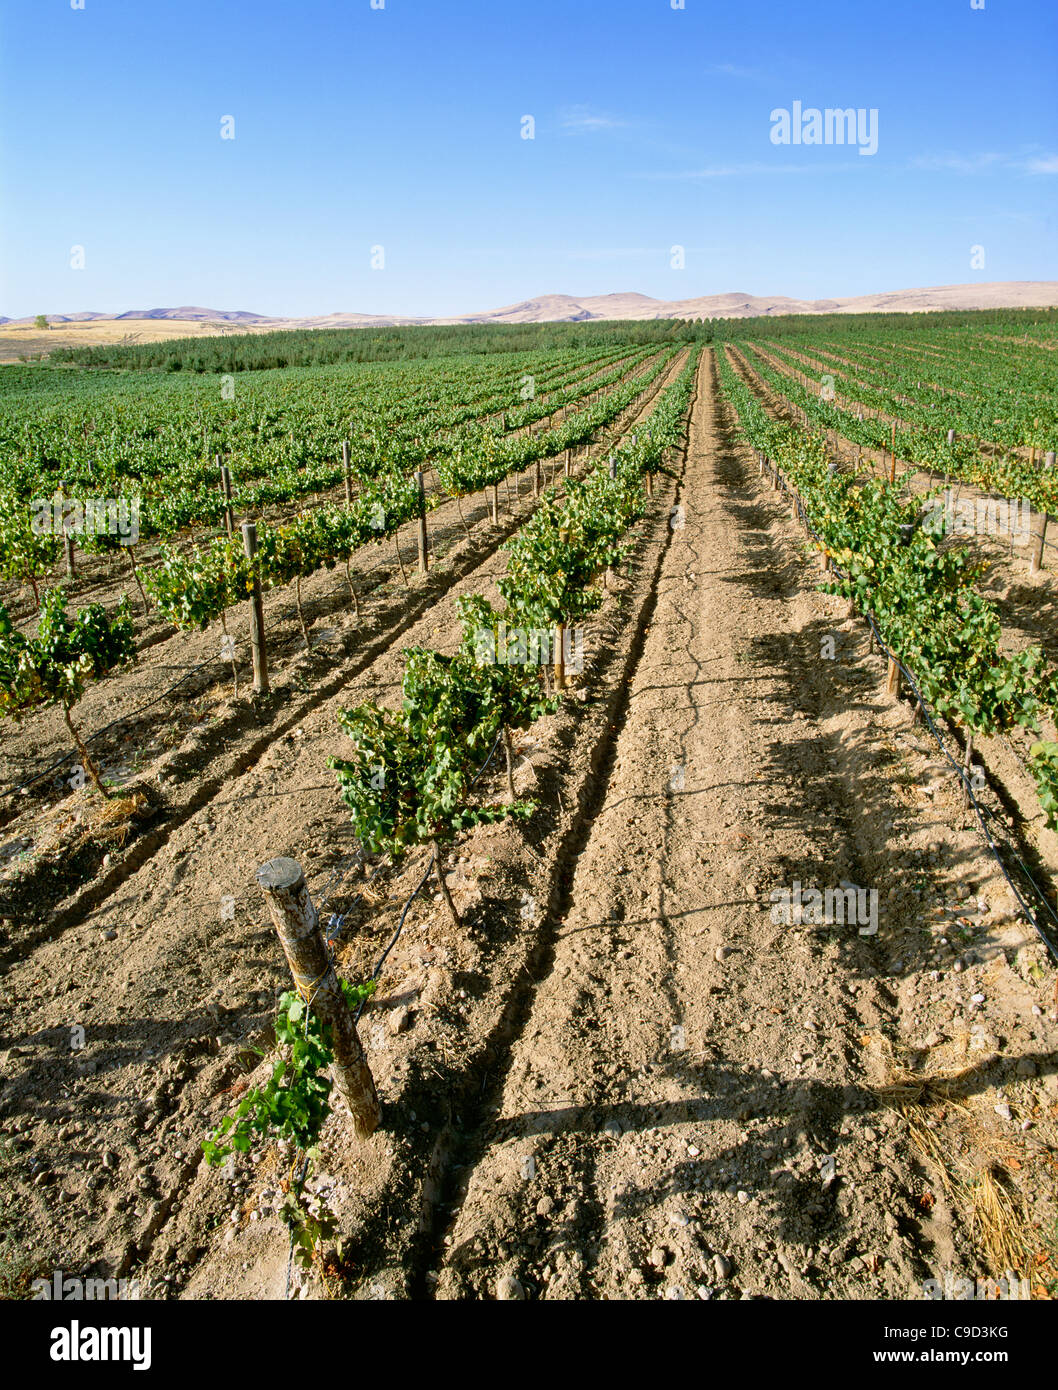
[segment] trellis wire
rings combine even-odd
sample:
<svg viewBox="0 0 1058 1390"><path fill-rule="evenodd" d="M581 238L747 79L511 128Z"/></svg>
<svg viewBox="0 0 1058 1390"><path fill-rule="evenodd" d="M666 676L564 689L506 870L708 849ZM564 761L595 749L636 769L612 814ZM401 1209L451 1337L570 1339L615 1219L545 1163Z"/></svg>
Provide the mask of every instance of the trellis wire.
<svg viewBox="0 0 1058 1390"><path fill-rule="evenodd" d="M1042 927L1035 912L1012 879L986 821L994 818L993 813L981 805L975 794L971 780L963 768L952 756L937 729L929 708L914 677L899 658L889 648L883 639L872 614L864 610L863 615L871 628L884 655L897 665L914 694L927 726L945 757L959 775L989 848L1022 911L1057 964L1058 948ZM1046 893L1016 851L1011 850L1022 872L1057 927L1058 917L1051 905ZM813 525L801 498L797 496L798 511L807 529L820 544L826 544ZM770 459L765 462L788 492L789 486L784 476ZM832 559L831 564L834 572L844 579L849 577Z"/></svg>

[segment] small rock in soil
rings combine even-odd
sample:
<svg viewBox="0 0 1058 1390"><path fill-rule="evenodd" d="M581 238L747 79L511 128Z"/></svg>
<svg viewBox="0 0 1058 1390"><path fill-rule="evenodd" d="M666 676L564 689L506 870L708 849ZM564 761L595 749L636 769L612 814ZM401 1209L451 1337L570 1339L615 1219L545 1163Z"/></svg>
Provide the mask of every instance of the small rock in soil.
<svg viewBox="0 0 1058 1390"><path fill-rule="evenodd" d="M514 1275L507 1274L500 1277L496 1286L496 1296L499 1301L524 1301L526 1297L524 1287Z"/></svg>

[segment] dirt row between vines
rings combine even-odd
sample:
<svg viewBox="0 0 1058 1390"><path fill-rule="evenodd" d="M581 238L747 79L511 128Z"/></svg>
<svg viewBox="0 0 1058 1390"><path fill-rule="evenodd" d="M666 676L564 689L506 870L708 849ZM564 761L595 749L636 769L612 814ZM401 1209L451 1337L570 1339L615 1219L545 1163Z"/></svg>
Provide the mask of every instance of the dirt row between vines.
<svg viewBox="0 0 1058 1390"><path fill-rule="evenodd" d="M90 747L118 785L133 779L144 766L146 753L160 753L205 716L203 704L191 709L189 701L208 702L209 711L220 709L232 694L232 662L220 658L222 632L218 621L203 631L180 631L154 615L146 619L130 573L118 574L100 589L70 591L73 603L88 595L112 608L124 594L129 596L137 622L138 658L135 667L90 686L76 708L76 719L86 735L117 722L120 726ZM69 748L70 739L60 711L47 708L31 713L17 729L7 728L0 753L0 793L43 771ZM416 522L408 523L382 542L361 547L350 562L351 579L370 620L373 603L405 592L404 574L415 575L417 563ZM467 526L488 531L489 513L484 493L478 493L459 504L446 498L428 514L432 561L458 563L466 546ZM266 592L263 598L270 667L279 675L305 650L294 601L294 585ZM330 570L322 568L301 581L302 603L308 625L322 622L325 641L336 636L325 624L346 614L351 602L343 565ZM248 605L240 604L227 616L228 630L235 643L241 692L248 691L251 676ZM510 478L524 516L526 499L532 500L533 467ZM643 409L640 400L602 434L608 438ZM28 793L30 801L55 792L52 778L37 783ZM501 515L510 514L507 486L500 485ZM9 819L20 803L9 796L0 823ZM548 479L559 465L560 459L541 462ZM428 503L441 492L436 481L428 485ZM187 678L173 696L165 693L182 676ZM576 450L580 468L592 450ZM636 368L635 376L649 369L654 358ZM334 489L329 500L338 501L341 489ZM656 381L648 390L652 400L658 389ZM661 375L671 381L672 369Z"/></svg>
<svg viewBox="0 0 1058 1390"><path fill-rule="evenodd" d="M998 605L1005 628L1009 628L1013 637L1041 644L1053 661L1058 661L1058 599L1054 583L1054 557L1058 555L1058 542L1047 541L1043 569L1034 575L1029 572L1030 546L1025 540L1017 546L1010 540L979 533L959 538L974 546L989 569L978 587ZM898 460L899 478L909 491L922 496L945 485L951 487L954 515L963 503L975 507L994 495L962 480L910 465L901 467ZM826 433L831 456L852 470L869 473L881 480L889 479L890 454L862 448L832 429ZM764 381L745 354L735 351L731 357L745 379L777 417L800 425L802 417L799 407ZM781 364L769 358L772 366L781 371Z"/></svg>
<svg viewBox="0 0 1058 1390"><path fill-rule="evenodd" d="M76 713L85 728L116 722L109 747L123 751L122 795L136 798L119 817L89 789L74 795L45 781L31 795L10 797L0 865L0 966L53 932L77 922L160 849L166 835L202 807L311 708L335 692L392 644L456 582L486 562L535 509L530 469L511 507L502 488L499 523L493 526L483 506L468 536L452 503L430 515L431 570L426 578L409 569L410 589L393 570L373 579L358 570L355 583L364 592L359 623L344 585L335 594L332 574L322 570L302 584L307 620L319 619L310 632L312 650L306 651L300 635L270 649L270 696L259 700L244 684L239 699L221 687L226 662L213 663L212 694L198 695L193 684L180 688L137 716L145 694L133 681L136 671L92 685ZM643 417L686 359L680 354L613 426L619 432ZM184 659L191 668L219 643L220 633L182 634ZM244 610L228 618L229 631L245 652L248 614ZM573 472L580 473L606 451L605 437L577 459ZM266 604L266 623L289 604L289 596L277 590ZM22 733L22 748L43 736L47 712ZM561 459L543 472L561 486ZM17 736L8 740L12 758L18 755ZM369 555L356 556L359 567L370 566ZM164 663L147 690L157 689ZM411 526L401 538L415 545Z"/></svg>
<svg viewBox="0 0 1058 1390"><path fill-rule="evenodd" d="M338 1214L346 1260L325 1279L292 1272L291 1293L383 1298L919 1297L924 1278L983 1273L996 1266L984 1235L1016 1236L1018 1265L1042 1253L1058 1153L1051 975L906 709L891 702L845 606L815 592L794 529L733 439L706 354L680 484L660 487L637 533L628 573L587 628L586 670L571 699L520 742L517 787L540 805L525 827L481 827L458 842L450 885L467 926L455 932L433 895L415 903L360 1027L384 1105L382 1129L361 1145L340 1115L327 1124L314 1186ZM16 1183L32 1217L38 1264L136 1274L153 1294L281 1299L288 1290L288 1238L275 1212L292 1156L266 1145L223 1175L198 1163L197 1144L254 1075L247 1043L266 1040L274 990L286 981L252 870L272 853L299 859L316 893L349 847L348 826L331 788L315 791L327 754L340 751L333 700L318 708L176 837L92 922L40 950L17 987L48 986L26 1007L38 1025L5 1090L5 1141L45 1176ZM377 958L423 868L416 857L403 870L341 885L326 907L347 914L338 942L342 973L362 979ZM844 881L879 890L877 935L772 920L771 890ZM340 702L395 697L402 663L394 650L341 693ZM449 649L457 639L452 591L405 637ZM64 1024L89 1012L88 1048L70 1054ZM499 558L457 588L483 588L502 571ZM1004 1202L1018 1207L1002 1224L988 1218Z"/></svg>
<svg viewBox="0 0 1058 1390"><path fill-rule="evenodd" d="M1017 1235L1036 1251L1043 1237L1030 1223L1053 1221L1058 1105L1053 1022L1042 1017L1053 982L1032 935L1010 915L1001 884L902 709L891 702L834 600L814 592L786 514L757 485L756 466L732 440L730 416L708 390L692 425L689 458L679 497L687 518L663 557L657 601L605 779L518 1035L487 1095L488 1120L463 1145L464 1169L428 1280L441 1298L917 1298L925 1278L988 1272L986 1180L1028 1214ZM821 888L849 882L880 893L877 934L773 922L771 896L796 881ZM980 1225L972 1237L967 1194L975 1180ZM820 656L824 637L837 638L837 660Z"/></svg>
<svg viewBox="0 0 1058 1390"><path fill-rule="evenodd" d="M1031 640L1042 642L1058 660L1058 626L1055 622L1054 566L1058 557L1058 541L1049 535L1045 544L1044 568L1033 576L1029 571L1031 548L1027 534L1017 542L982 532L967 537L995 573L990 578L990 591L998 602L1009 604L1012 625L1024 628ZM995 495L969 482L898 460L898 475L902 484L919 496L943 487L950 487L955 510L963 503L975 504L995 499ZM833 429L826 432L831 455L852 469L871 472L877 479L886 480L890 475L891 453L864 448ZM801 423L802 410L763 381L745 354L738 351L734 357L747 380L753 379L754 389L772 404L781 408L783 417L793 423ZM776 370L790 378L785 365L765 352L766 361Z"/></svg>
<svg viewBox="0 0 1058 1390"><path fill-rule="evenodd" d="M343 660L322 644L296 666L288 691L269 720L224 728L206 745L179 750L166 764L183 798L165 803L163 827L146 835L59 913L9 926L3 961L2 1168L11 1196L6 1247L24 1260L35 1248L57 1268L99 1259L109 1269L138 1267L189 1193L211 1114L232 1100L222 1089L243 1079L251 1041L266 1041L277 987L286 987L278 945L267 929L253 871L268 857L284 852L302 861L314 892L321 892L331 867L352 852L351 829L325 758L347 751L334 719L338 706L398 697L404 646L458 641L455 600L464 591L486 591L504 564L497 546L533 509L529 499L516 518L468 543L461 563L434 569L418 591L392 599L391 620L369 643L351 629L352 654ZM371 955L393 925L373 883L368 928L356 945ZM632 428L686 360L682 353L622 423ZM209 1216L200 1212L195 1191L189 1218L197 1231ZM85 1048L71 1049L71 1026L85 1028ZM374 955L356 963L361 976L374 965Z"/></svg>
<svg viewBox="0 0 1058 1390"><path fill-rule="evenodd" d="M1036 513L1032 513L1031 522L1025 524L1018 539L990 535L983 531L969 537L991 568L986 592L1007 609L1010 625L1025 630L1030 641L1042 642L1054 660L1058 660L1058 624L1054 581L1058 555L1058 543L1052 529L1045 542L1043 568L1036 575L1030 573L1031 539L1029 533L1036 523ZM992 499L1012 505L1015 499L996 499L995 494L962 479L898 460L898 473L902 484L919 496L943 487L951 489L955 514L963 503L975 507ZM832 455L859 471L869 468L876 478L884 480L890 476L891 452L870 449L856 444L832 429L827 432ZM738 351L739 364L753 376L758 392L765 391L771 400L782 402L784 416L794 423L802 419L800 408L765 384L744 352ZM770 366L793 383L794 379L788 365L763 348L759 349ZM867 406L863 410L890 425L894 418ZM987 446L995 454L1002 452L997 446ZM1028 462L1028 451L1019 451Z"/></svg>
<svg viewBox="0 0 1058 1390"><path fill-rule="evenodd" d="M141 645L150 645L173 636L178 630L156 617L146 622L141 618L142 603L126 556L119 561L112 553L99 555L76 549L76 571L73 580L68 580L61 566L56 568L53 582L61 582L72 604L101 601L108 609L125 594L132 604ZM270 504L247 514L234 507L236 529L246 518L277 525L324 505L344 502L344 483L338 482L329 488L305 493L289 502ZM8 580L0 582L0 597L18 627L32 630L35 618L31 586ZM224 534L223 526L181 530L165 542L167 548L185 554ZM160 562L160 538L155 537L136 547L137 567L141 578ZM585 385L620 365L617 360L603 365L578 384ZM428 498L438 492L433 467L425 468ZM566 421L572 407L559 407L552 413L555 425ZM636 372L647 370L657 353L637 366ZM540 392L540 399L546 401L558 388ZM476 417L479 424L493 419L495 413ZM351 480L354 496L357 490L355 468ZM631 359L635 351L628 351L620 360ZM524 434L524 428L510 433ZM211 462L207 473L214 474ZM37 583L47 588L47 581ZM414 554L414 542L409 551Z"/></svg>
<svg viewBox="0 0 1058 1390"><path fill-rule="evenodd" d="M988 784L981 797L1010 827L1016 849L1026 858L1037 881L1053 896L1058 879L1058 833L1047 828L1034 781L1028 769L1028 752L1035 736L1025 730L1015 730L1003 737L976 739L977 756L987 772ZM971 538L990 570L978 583L979 590L995 604L1002 624L1004 650L1018 649L1031 643L1039 643L1051 661L1058 662L1058 613L1054 588L1044 573L1034 576L1004 564L1001 549L984 537ZM747 385L753 389L773 418L795 422L800 418L793 405L764 382L740 353L731 357ZM859 462L855 445L831 432L830 454L853 469ZM950 736L949 747L959 748L961 740ZM1053 731L1044 720L1043 735L1048 737Z"/></svg>
<svg viewBox="0 0 1058 1390"><path fill-rule="evenodd" d="M916 428L912 423L876 407L866 406L857 398L858 389L871 385L859 374L861 366L834 353L831 358L817 357L803 350L783 345L784 350L809 369L834 372L846 389L837 393L845 398L847 408L854 406L890 426L895 421L899 427ZM1031 456L1031 447L1023 446L1008 449L991 441L981 440L979 446L982 456L1009 457L1028 462ZM774 368L790 376L792 369L790 364L777 357L768 344L757 344ZM943 395L948 389L927 383L934 390ZM910 398L909 403L920 404Z"/></svg>

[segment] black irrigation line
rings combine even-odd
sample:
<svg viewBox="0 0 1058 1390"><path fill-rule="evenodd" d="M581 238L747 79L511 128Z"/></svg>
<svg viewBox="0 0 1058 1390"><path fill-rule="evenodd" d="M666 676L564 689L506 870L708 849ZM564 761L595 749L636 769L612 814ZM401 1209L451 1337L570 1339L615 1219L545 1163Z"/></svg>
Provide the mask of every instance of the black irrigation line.
<svg viewBox="0 0 1058 1390"><path fill-rule="evenodd" d="M862 615L868 623L884 655L896 664L913 692L926 725L944 756L959 776L985 839L1007 883L1026 917L1058 965L1058 947L1041 925L1039 918L1011 877L989 825L997 817L977 800L971 780L962 765L953 758L938 730L934 719L914 677L900 659L889 648L883 639L872 614L864 610ZM1033 889L1058 929L1058 917L1047 895L1015 849L1008 847L1025 878ZM802 500L798 494L797 499L798 511L807 529L816 540L825 545L824 541L812 524ZM782 484L783 488L789 492L787 480L770 460L758 455ZM833 573L847 579L848 575L831 560Z"/></svg>
<svg viewBox="0 0 1058 1390"><path fill-rule="evenodd" d="M87 746L115 727L133 720L177 689L197 673L214 662L225 660L223 656L211 656L194 666L176 681L146 703L86 736L84 741ZM26 781L0 789L0 797L17 794L49 776L76 756L76 750L71 750ZM297 619L297 608L293 605L274 606L269 615L271 621L266 622L266 636L275 636L279 627L278 619L288 618ZM336 586L332 593L341 593L341 586ZM372 573L378 564L377 560L368 572Z"/></svg>
<svg viewBox="0 0 1058 1390"><path fill-rule="evenodd" d="M432 855L420 882L404 904L397 927L368 979L377 980L388 956L401 936L407 915L413 903L426 885L433 867ZM366 857L360 845L333 870L317 905L317 911L327 903L332 888L337 893L355 866L366 864ZM333 966L331 949L346 920L363 895L361 889L341 914L331 914L325 936L327 952ZM475 785L491 762L502 737L502 731L498 735L488 755L471 782L471 786ZM284 1298L289 1299L294 1247L294 1235L291 1231ZM296 1190L300 1193L306 1177L309 1159L307 1153L302 1160L300 1171L295 1181ZM367 1000L366 996L360 1002L354 1016L354 1027L358 1024ZM381 865L375 869L368 882L372 881L381 870ZM308 1009L304 1019L306 1032L308 1027Z"/></svg>
<svg viewBox="0 0 1058 1390"><path fill-rule="evenodd" d="M407 915L413 903L425 887L433 867L432 854L421 880L404 904L396 929L368 978L376 981L380 976L383 965L402 934ZM321 898L320 907L326 902L332 885L340 873L338 888L351 871L354 862L365 863L366 858L360 846L334 870ZM363 895L362 889L356 895L342 914L331 914L326 935L326 941L329 947L341 930L346 920ZM470 783L473 787L484 773L493 758L502 737L502 731L497 736L490 751ZM358 1022L367 1001L365 997L360 1003L354 1017L354 1023ZM368 881L372 881L381 869L377 868Z"/></svg>
<svg viewBox="0 0 1058 1390"><path fill-rule="evenodd" d="M945 488L950 490L952 482L958 482L960 491L963 485L976 488L983 494L982 498L976 500L995 501L1001 501L1006 500L987 490L980 483L976 483L972 480L958 477L949 473L944 473ZM906 477L908 473L928 473L931 479L938 479L942 476L939 471L928 465L913 463L912 467L906 469L902 476ZM1058 550L1058 542L1048 540L1045 534L1043 543L1046 548ZM785 396L786 401L795 411L804 408L797 406L789 397ZM857 444L857 448L865 448L869 451L875 446L865 446ZM841 436L851 445L857 442L849 440L847 436ZM908 422L904 422L903 427L908 428ZM831 429L827 427L827 434L831 434ZM838 430L833 430L834 434L840 434ZM887 450L882 449L883 456Z"/></svg>
<svg viewBox="0 0 1058 1390"><path fill-rule="evenodd" d="M86 745L100 737L111 729L130 721L146 710L150 708L178 688L198 672L215 661L220 661L221 657L208 657L206 660L193 667L175 682L145 704L85 737L84 741ZM63 765L76 755L76 749L65 754L42 771L21 784L14 784L0 791L0 796L16 794L34 785Z"/></svg>
<svg viewBox="0 0 1058 1390"><path fill-rule="evenodd" d="M378 980L385 961L401 936L408 911L427 883L433 867L433 861L431 855L424 873L417 886L404 904L396 929L369 978ZM346 919L362 896L360 891L342 915L331 915L326 940L329 946L341 929ZM502 738L502 730L498 733L490 751L471 781L471 788L477 783L491 762ZM358 847L345 863L350 865L357 857L362 864L365 858L362 848ZM367 1002L366 998L361 1000L354 1017L354 1024L358 1022ZM326 895L342 866L334 871L324 890L325 897L320 901L326 901ZM344 881L350 870L347 866L340 881ZM376 869L369 883L380 870Z"/></svg>
<svg viewBox="0 0 1058 1390"><path fill-rule="evenodd" d="M96 740L113 728L131 721L176 690L193 676L210 664L227 659L221 656L211 656L194 666L176 681L146 703L86 736L84 740L86 745ZM0 797L17 794L44 779L76 755L76 750L72 750L26 781L0 789ZM266 635L274 636L279 625L274 619L286 617L297 618L296 606L285 605L277 609L273 607L271 615L273 621L266 624ZM333 592L340 593L340 587L336 587Z"/></svg>
<svg viewBox="0 0 1058 1390"><path fill-rule="evenodd" d="M176 682L165 689L145 704L113 721L84 738L85 745L93 742L112 729L135 718L177 689L199 671L212 663L226 658L218 656L208 658L189 670ZM18 794L49 776L76 756L76 749L70 751L24 782L0 789L0 797ZM266 636L274 635L278 626L277 618L297 616L298 612L296 605L286 605L273 607L265 626ZM378 560L368 569L368 574L373 573L378 567ZM341 588L340 584L332 592L339 593ZM448 501L447 495L443 493L437 494ZM209 534L224 534L218 530ZM528 465L521 472L528 472Z"/></svg>

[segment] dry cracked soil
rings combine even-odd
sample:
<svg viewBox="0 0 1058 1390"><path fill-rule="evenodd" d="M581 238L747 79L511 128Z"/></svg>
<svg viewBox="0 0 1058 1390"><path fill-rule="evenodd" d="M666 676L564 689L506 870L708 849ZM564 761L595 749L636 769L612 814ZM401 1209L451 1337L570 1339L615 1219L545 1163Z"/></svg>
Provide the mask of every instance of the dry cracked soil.
<svg viewBox="0 0 1058 1390"><path fill-rule="evenodd" d="M342 972L358 979L371 969L424 870L421 861L349 872L350 836L325 761L343 749L334 710L366 698L397 699L404 645L455 646L460 592L494 593L504 554L483 546L380 651L196 805L110 893L8 965L4 982L3 1143L7 1277L64 1267L135 1276L157 1298L920 1299L926 1279L1018 1273L1038 1298L1054 1288L1058 1118L1053 969L911 707L890 697L861 620L818 588L819 564L743 444L705 352L683 454L655 489L629 557L586 632L586 665L560 710L519 739L515 778L539 808L527 824L479 827L456 842L448 880L465 925L457 931L430 887L415 899L360 1026L384 1108L381 1129L361 1144L340 1112L328 1121L309 1189L337 1215L343 1252L309 1273L294 1265L278 1209L293 1170L290 1151L267 1143L219 1172L201 1162L200 1140L254 1080L284 968L252 873L275 853L297 858L326 909L342 915L335 951ZM777 897L796 886L856 894L856 921L821 923ZM68 1028L85 1022L89 1045L70 1058Z"/></svg>

